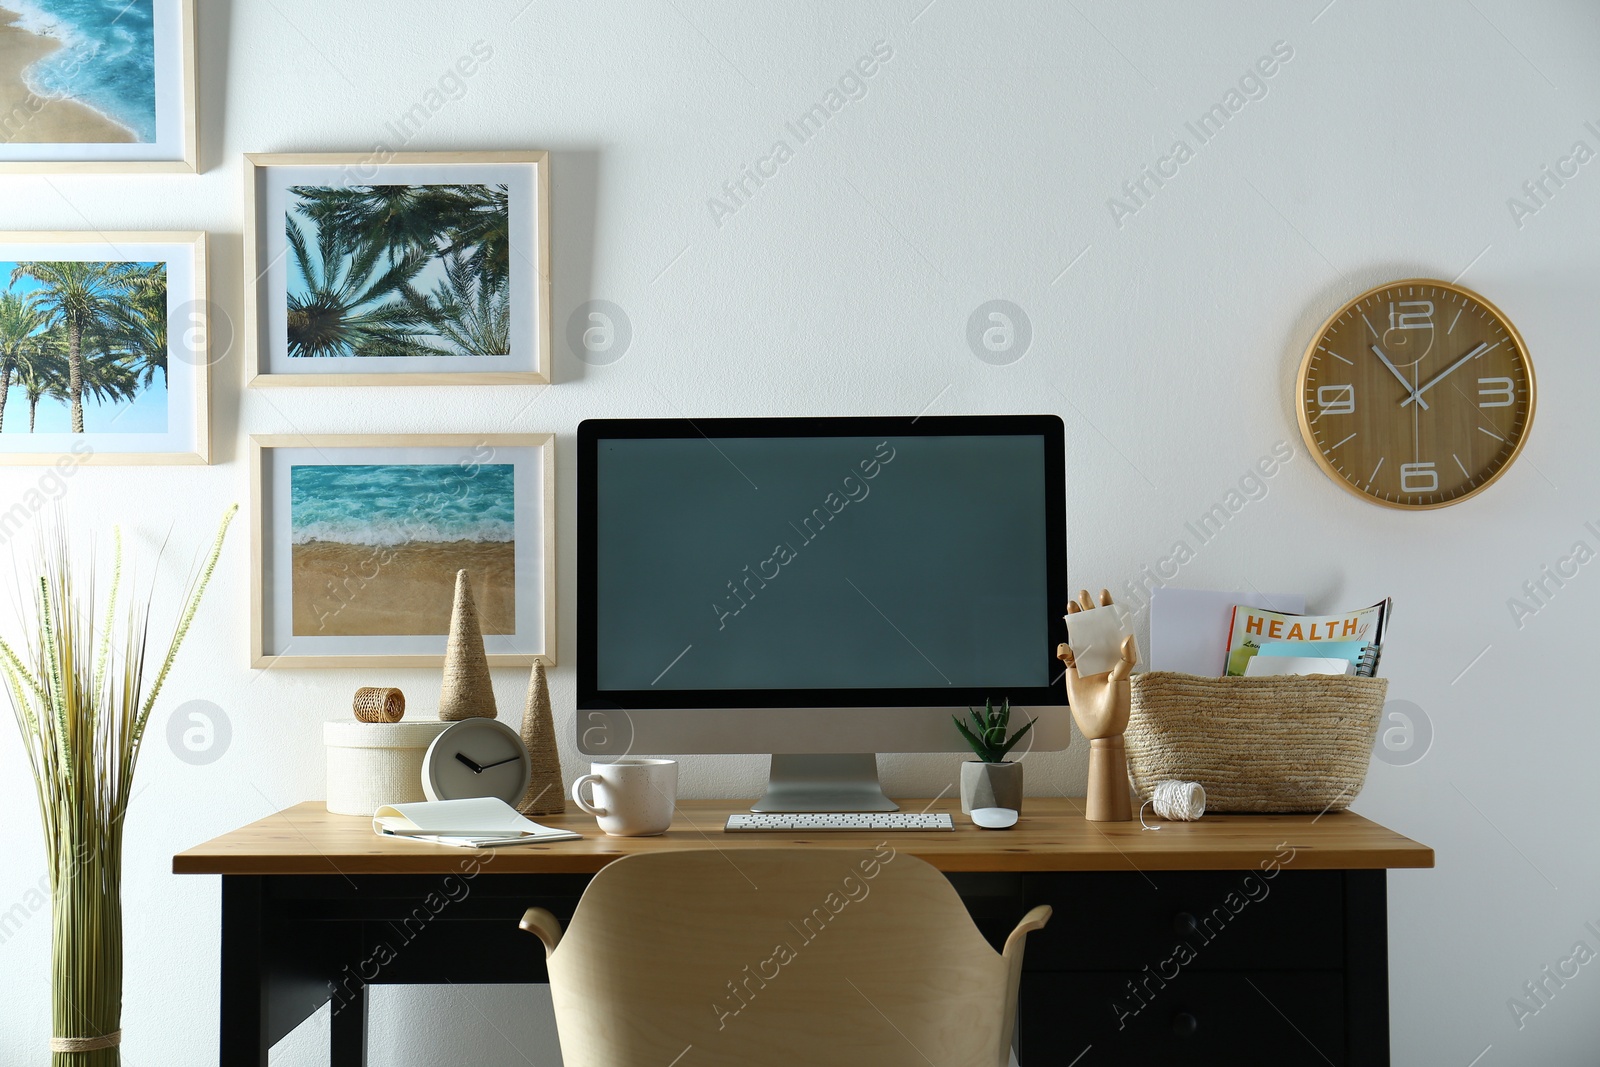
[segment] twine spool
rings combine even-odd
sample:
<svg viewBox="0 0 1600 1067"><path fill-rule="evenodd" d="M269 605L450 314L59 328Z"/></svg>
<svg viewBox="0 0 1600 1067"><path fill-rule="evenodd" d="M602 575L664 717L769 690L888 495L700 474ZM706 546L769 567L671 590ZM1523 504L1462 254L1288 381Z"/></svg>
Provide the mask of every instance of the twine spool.
<svg viewBox="0 0 1600 1067"><path fill-rule="evenodd" d="M353 709L356 720L367 723L392 723L400 721L404 714L405 699L402 691L397 688L375 687L360 687L354 694Z"/></svg>
<svg viewBox="0 0 1600 1067"><path fill-rule="evenodd" d="M1206 804L1206 792L1199 782L1166 780L1156 783L1152 791L1151 797L1140 809L1141 824L1146 829L1160 830L1160 826L1151 826L1144 821L1144 809L1153 807L1157 818L1168 821L1195 821L1204 815Z"/></svg>
<svg viewBox="0 0 1600 1067"><path fill-rule="evenodd" d="M64 1053L90 1052L119 1046L123 1032L119 1029L103 1036L86 1038L50 1037L50 1051Z"/></svg>

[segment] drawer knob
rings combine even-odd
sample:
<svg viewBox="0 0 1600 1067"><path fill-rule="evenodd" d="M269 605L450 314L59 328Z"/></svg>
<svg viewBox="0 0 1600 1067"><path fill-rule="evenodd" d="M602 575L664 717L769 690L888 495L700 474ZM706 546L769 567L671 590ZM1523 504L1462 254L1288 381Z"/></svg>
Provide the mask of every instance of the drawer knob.
<svg viewBox="0 0 1600 1067"><path fill-rule="evenodd" d="M1186 1038L1194 1036L1198 1030L1198 1020L1193 1014L1186 1012L1179 1012L1172 1017L1172 1032L1177 1036Z"/></svg>
<svg viewBox="0 0 1600 1067"><path fill-rule="evenodd" d="M1186 911L1180 911L1173 917L1173 931L1180 936L1186 936L1199 931L1200 927L1198 922L1194 915Z"/></svg>

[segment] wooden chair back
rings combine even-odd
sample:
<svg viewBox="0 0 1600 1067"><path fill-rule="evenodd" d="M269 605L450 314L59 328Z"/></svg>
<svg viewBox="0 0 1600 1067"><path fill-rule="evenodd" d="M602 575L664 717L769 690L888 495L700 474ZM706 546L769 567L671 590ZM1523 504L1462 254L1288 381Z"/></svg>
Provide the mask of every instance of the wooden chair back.
<svg viewBox="0 0 1600 1067"><path fill-rule="evenodd" d="M884 845L875 851L790 847L729 853L713 849L630 855L605 867L586 889L567 932L544 909L529 909L521 925L544 942L565 1067L677 1067L827 1064L831 1067L1003 1067L1009 1056L1025 935L1048 920L1049 907L1033 908L997 954L981 936L949 881L929 864Z"/></svg>

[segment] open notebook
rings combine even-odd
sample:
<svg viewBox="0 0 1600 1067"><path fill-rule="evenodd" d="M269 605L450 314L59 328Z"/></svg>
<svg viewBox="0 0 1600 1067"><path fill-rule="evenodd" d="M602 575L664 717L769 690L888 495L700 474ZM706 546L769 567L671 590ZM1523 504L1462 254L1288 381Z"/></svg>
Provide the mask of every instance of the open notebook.
<svg viewBox="0 0 1600 1067"><path fill-rule="evenodd" d="M373 820L374 831L381 836L398 836L460 847L479 848L579 839L581 835L571 831L551 828L531 821L500 799L490 797L384 805L378 809Z"/></svg>

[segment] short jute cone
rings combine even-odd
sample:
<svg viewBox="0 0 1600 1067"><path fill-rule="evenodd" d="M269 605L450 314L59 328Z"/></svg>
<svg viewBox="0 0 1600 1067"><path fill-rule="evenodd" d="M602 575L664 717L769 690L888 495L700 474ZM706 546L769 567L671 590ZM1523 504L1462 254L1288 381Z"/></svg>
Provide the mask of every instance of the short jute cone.
<svg viewBox="0 0 1600 1067"><path fill-rule="evenodd" d="M553 721L553 714L545 668L542 662L536 661L532 670L521 727L521 739L530 757L532 772L529 787L517 806L522 814L531 816L559 814L566 812L566 797Z"/></svg>
<svg viewBox="0 0 1600 1067"><path fill-rule="evenodd" d="M439 714L442 721L456 721L472 717L495 717L497 712L478 614L470 588L467 570L457 572L451 623L444 665Z"/></svg>

